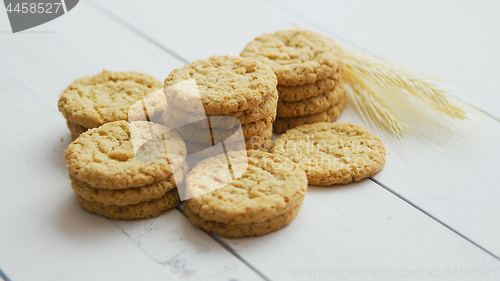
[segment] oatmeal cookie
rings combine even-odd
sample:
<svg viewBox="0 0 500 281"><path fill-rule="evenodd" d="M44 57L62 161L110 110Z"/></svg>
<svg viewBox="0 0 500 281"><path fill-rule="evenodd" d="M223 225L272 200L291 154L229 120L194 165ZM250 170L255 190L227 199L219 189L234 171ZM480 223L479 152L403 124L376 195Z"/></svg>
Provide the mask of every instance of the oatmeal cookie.
<svg viewBox="0 0 500 281"><path fill-rule="evenodd" d="M306 172L309 184L316 185L322 185L343 184L361 180L378 172L385 166L386 150L381 140L362 126L346 123L315 123L294 128L289 130L275 141L272 149L273 153L284 156L291 160Z"/></svg>

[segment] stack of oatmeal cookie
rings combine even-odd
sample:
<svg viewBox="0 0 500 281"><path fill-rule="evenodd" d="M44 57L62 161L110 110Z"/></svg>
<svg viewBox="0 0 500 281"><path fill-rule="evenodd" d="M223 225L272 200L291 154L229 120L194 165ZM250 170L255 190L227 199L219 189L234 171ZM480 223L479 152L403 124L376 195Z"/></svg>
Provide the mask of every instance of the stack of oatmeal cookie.
<svg viewBox="0 0 500 281"><path fill-rule="evenodd" d="M167 108L163 116L163 124L175 129L185 141L189 155L223 141L226 145L239 139L244 141L247 149L270 149L272 137L272 124L276 117L276 111L278 99L278 93L276 89L277 79L273 71L269 66L252 59L233 56L214 56L207 59L197 60L171 72L165 80L164 84L167 101Z"/></svg>
<svg viewBox="0 0 500 281"><path fill-rule="evenodd" d="M343 67L341 47L331 39L321 34L304 30L288 30L263 35L256 38L246 46L240 55L244 57L256 59L272 67L278 79L278 85L279 99L277 109L277 118L274 124L274 131L280 133L297 126L319 122L331 122L336 120L342 111L345 104L345 95L341 80L341 76Z"/></svg>
<svg viewBox="0 0 500 281"><path fill-rule="evenodd" d="M176 187L182 181L187 170L184 160L186 156L186 149L184 143L177 133L163 126L145 121L128 123L127 121L115 121L87 131L70 144L64 154L72 187L76 195L78 201L85 209L98 214L117 219L131 219L158 216L161 212L176 207L180 202L179 194Z"/></svg>
<svg viewBox="0 0 500 281"><path fill-rule="evenodd" d="M263 235L281 228L291 223L301 208L307 188L307 178L305 172L290 160L282 156L261 151L250 151L243 153L239 151L230 153L230 157L237 161L232 161L233 171L243 170L241 174L237 179L228 181L220 188L208 193L203 192L200 196L193 197L185 202L184 209L189 220L196 226L224 237L238 238L239 237ZM186 184L188 189L201 191L210 190L221 182L221 170L227 169L227 163L224 155L219 155L201 162L186 176ZM241 153L242 157L233 154ZM232 179L227 174L225 178Z"/></svg>
<svg viewBox="0 0 500 281"><path fill-rule="evenodd" d="M105 71L91 77L87 76L77 79L66 88L60 98L58 104L59 110L65 118L73 140L88 129L95 128L112 121L127 120L130 107L144 97L162 89L162 83L155 78L149 75L137 72L115 72L103 70ZM161 105L157 107L161 110ZM156 92L158 95L162 92ZM157 104L158 97L155 101Z"/></svg>

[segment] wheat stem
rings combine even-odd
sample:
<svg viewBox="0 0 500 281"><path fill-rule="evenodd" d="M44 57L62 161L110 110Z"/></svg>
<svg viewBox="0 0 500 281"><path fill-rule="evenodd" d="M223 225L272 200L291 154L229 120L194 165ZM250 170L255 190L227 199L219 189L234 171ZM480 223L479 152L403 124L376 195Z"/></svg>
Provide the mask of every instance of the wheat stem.
<svg viewBox="0 0 500 281"><path fill-rule="evenodd" d="M468 112L467 107L451 100L451 96L445 91L439 88L431 81L436 79L428 79L421 72L393 64L379 58L349 48L344 46L344 60L345 66L343 74L343 78L349 103L351 104L365 122L379 129L385 128L402 140L410 134L423 135L417 130L426 131L428 136L435 137L432 135L448 135L456 137L456 131L451 123L455 120L466 120Z"/></svg>

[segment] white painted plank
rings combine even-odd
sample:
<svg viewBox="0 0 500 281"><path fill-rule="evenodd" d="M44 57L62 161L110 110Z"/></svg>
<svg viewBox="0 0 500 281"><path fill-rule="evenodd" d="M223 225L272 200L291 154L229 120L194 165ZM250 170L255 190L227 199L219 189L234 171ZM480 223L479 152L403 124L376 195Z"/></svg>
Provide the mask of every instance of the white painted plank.
<svg viewBox="0 0 500 281"><path fill-rule="evenodd" d="M310 186L302 208L295 221L284 229L263 237L240 239L223 239L229 244L244 258L266 274L271 280L291 280L297 278L301 280L315 280L321 277L326 279L359 280L373 280L375 276L383 280L460 280L455 276L445 274L452 271L472 268L475 274L463 279L478 280L496 280L500 278L500 262L483 251L387 192L368 180L360 183L332 188L315 187ZM480 274L490 270L490 278L482 278ZM437 276L431 275L429 271L437 272ZM492 274L495 270L496 276Z"/></svg>
<svg viewBox="0 0 500 281"><path fill-rule="evenodd" d="M249 244L241 244L243 240L230 240L240 246L239 253L261 269L265 269L265 274L280 280L290 279L290 266L306 264L302 269L315 269L317 265L323 265L325 260L333 260L344 266L373 266L390 265L395 267L386 267L392 270L410 268L409 263L413 266L424 266L428 264L424 259L436 260L436 257L445 257L442 262L432 266L474 265L485 266L496 266L489 256L453 234L408 206L396 198L369 182L364 182L360 185L348 186L338 189L326 189L333 194L325 194L325 189L319 189L317 197L312 197L314 190L310 190L303 209L294 223L280 232L259 238L247 239ZM238 33L232 34L233 40L225 40L220 48L212 48L222 42L209 42L207 49L197 47L203 52L218 52L223 48L238 49L232 54L239 52L241 42L245 43L260 33L269 31L268 21L259 25L263 30L254 31L252 35L245 34L245 41L238 39ZM395 214L405 218L390 227L383 223L386 214ZM333 216L336 206L351 211L352 216L342 221L338 216ZM146 250L147 255L161 261L169 260L166 256L156 256L150 253L157 248L153 245ZM281 13L271 9L263 13L274 14L279 22ZM338 196L333 192L339 190L355 192L350 196L343 193ZM389 249L387 255L381 256L380 252L384 249L381 245ZM376 193L381 199L376 200L367 190ZM286 29L292 21L280 21ZM128 233L138 242L133 228ZM340 231L345 240L340 240L338 236L333 236ZM359 193L358 186L370 185ZM213 25L208 25L204 30L215 30ZM23 73L20 69L15 75L24 78ZM313 217L327 218L319 223ZM225 38L224 34L216 33L215 37ZM360 226L364 226L368 229L364 233ZM205 8L204 11L208 16L210 9ZM231 4L218 6L231 8ZM236 31L237 26L227 28ZM342 253L336 253L336 249L341 249ZM307 206L314 209L307 212ZM392 242L396 245L388 245L388 241ZM177 48L182 51L184 45ZM145 242L151 243L157 238ZM359 209L364 212L355 213ZM306 242L315 243L311 246ZM225 54L223 49L219 54ZM271 269L269 264L275 265ZM410 238L404 239L409 234ZM266 260L267 264L262 265Z"/></svg>
<svg viewBox="0 0 500 281"><path fill-rule="evenodd" d="M458 4L454 1L421 1L417 3L393 0L375 1L360 0L352 1L316 1L316 4L304 5L304 1L297 0L289 1L276 0L280 3L275 7L283 7L328 30L332 36L341 37L350 43L367 49L379 55L456 80L459 84L455 88L457 96L483 109L500 118L500 97L496 94L500 89L496 80L498 72L497 67L500 62L500 57L497 51L500 47L500 37L495 35L500 34L500 20L475 12L469 7ZM481 7L479 2L470 2L469 6ZM500 16L498 8L488 10Z"/></svg>
<svg viewBox="0 0 500 281"><path fill-rule="evenodd" d="M0 145L4 150L0 167L1 188L0 207L0 265L3 272L12 280L83 280L98 279L105 280L130 279L174 280L156 263L149 258L124 235L105 218L93 215L85 211L79 206L69 185L62 154L68 142L69 135L64 128L65 123L55 112L40 104L40 100L31 94L4 71L0 69L0 111L2 116ZM67 140L60 141L61 136Z"/></svg>
<svg viewBox="0 0 500 281"><path fill-rule="evenodd" d="M500 33L500 22L473 12L462 5L455 5L450 2L429 0L413 4L409 2L392 0L378 1L359 0L355 1L318 1L308 2L300 0L283 1L275 5L273 1L258 1L250 5L236 1L212 1L206 3L195 1L128 3L124 6L121 1L89 1L98 5L102 5L118 16L133 24L143 32L189 60L194 60L216 54L238 54L246 44L256 36L274 30L291 28L293 23L299 23L302 27L318 29L318 26L311 25L309 21L316 23L328 30L329 34L342 43L353 44L400 62L454 79L460 84L456 95L500 118L500 96L493 94L499 91L500 87L496 82L496 66L500 64L500 57L496 53L500 46L500 37L491 35ZM144 4L162 8L155 11L143 8ZM291 9L297 16L291 14L286 10Z"/></svg>
<svg viewBox="0 0 500 281"><path fill-rule="evenodd" d="M118 0L108 0L104 1L86 1L93 7L103 7L109 12L124 20L161 44L189 61L205 58L214 55L239 55L244 46L256 36L279 28L284 29L291 28L291 23L295 21L284 12L276 9L271 5L262 2L246 3L239 1L180 1L164 2L160 1L130 2L124 5ZM144 5L154 7L154 9L147 9Z"/></svg>
<svg viewBox="0 0 500 281"><path fill-rule="evenodd" d="M0 124L2 135L0 147L17 153L4 153L0 169L2 181L0 204L0 249L0 267L11 280L53 279L68 280L136 280L142 278L149 280L214 280L227 279L250 280L261 279L253 271L200 230L196 229L176 210L167 211L158 218L131 222L108 220L103 217L89 213L79 206L70 187L62 154L70 139L63 119L47 107L40 104L40 100L5 72L0 71L0 111L7 122Z"/></svg>
<svg viewBox="0 0 500 281"><path fill-rule="evenodd" d="M454 5L458 4L463 6L467 9L474 13L478 13L480 16L484 16L489 17L500 22L500 2L496 1L488 0L478 0L473 2L465 0L453 1L455 0L446 0L450 5Z"/></svg>
<svg viewBox="0 0 500 281"><path fill-rule="evenodd" d="M323 11L303 6L299 0L280 3L331 31L346 37L360 46L368 47L375 52L390 57L463 81L460 94L471 102L480 105L482 109L497 115L500 102L496 93L499 89L496 80L500 41L499 37L491 35L500 33L500 24L451 2L435 1L425 1L410 7L408 2L386 1L379 2L361 1L345 3L325 2ZM409 140L403 154L393 153L388 158L387 167L380 173L375 178L479 244L500 256L500 242L497 238L500 234L500 225L495 218L500 217L500 209L497 203L500 199L500 192L497 187L500 175L496 170L500 165L500 150L497 145L500 141L500 124L488 118L474 117L472 130L462 146L457 150L434 147L422 141ZM344 114L341 119L362 123L357 116ZM397 152L397 143L390 141L389 146L393 152ZM435 43L428 46L429 41Z"/></svg>
<svg viewBox="0 0 500 281"><path fill-rule="evenodd" d="M40 27L34 33L16 34L2 34L6 40L0 40L0 105L1 131L0 146L7 150L0 165L0 175L2 179L0 203L0 267L11 280L142 280L218 280L222 279L261 280L257 274L204 233L194 227L176 210L166 212L156 219L128 222L113 221L87 212L79 206L70 187L62 154L70 139L64 120L56 108L57 99L64 88L77 77L98 72L104 67L114 70L140 70L162 79L175 67L180 67L182 63L82 3L67 15L63 27L48 24ZM39 33L44 29L56 33Z"/></svg>
<svg viewBox="0 0 500 281"><path fill-rule="evenodd" d="M37 27L32 31L26 33L10 34L3 34L0 43L0 64L10 73L34 89L49 107L57 109L57 102L63 90L77 78L98 73L104 69L122 71L139 71L147 73L162 81L174 68L181 67L184 63L169 55L145 40L138 38L135 34L87 6L86 3L81 3L66 15L53 21ZM0 12L0 18L4 15Z"/></svg>
<svg viewBox="0 0 500 281"><path fill-rule="evenodd" d="M500 175L494 172L500 158L500 150L496 144L500 140L498 123L480 119L474 121L478 128L474 133L472 146L465 151L448 150L444 153L436 151L436 148L409 142L404 155L399 154L395 143L387 143L390 154L385 168L376 178L482 246L500 256L500 242L496 239L500 234L500 225L493 220L500 215L500 209L494 204L500 200L500 191L493 185L500 179ZM144 4L132 3L120 6L116 0L99 1L99 3L138 29L170 49L191 61L214 54L230 54L237 55L247 42L259 34L282 28L290 28L294 22L308 28L319 29L307 21L286 11L266 2L258 1L247 6L229 1L222 1L206 3L189 1L170 3L154 3L155 10L140 9ZM391 7L385 2L378 7L374 4L365 7L358 4L341 4L352 8L336 11L344 21L328 22L328 29L337 31L347 29L345 36L353 36L352 42L368 43L360 40L366 37L372 40L365 47L371 48L380 54L427 69L460 76L459 72L452 72L458 68L447 60L437 60L433 65L429 59L437 56L431 49L408 43L404 48L389 39L394 31L385 31L381 26L379 32L385 32L382 40L374 38L372 29L362 30L361 26L375 25L385 21L355 16L357 23L349 22L359 30L349 32L348 26L344 22L346 17L359 9L365 13ZM321 5L305 5L301 2L290 2L289 6L298 11L302 9L309 12L308 16L320 20L336 20L335 16L329 16L334 7L327 7L328 2L324 1ZM489 56L493 62L499 57L496 50L486 46L478 56ZM364 123L347 109L340 119L345 122ZM478 68L478 73L468 78L467 82L471 85L482 85L482 73ZM462 93L466 97L476 97L479 93L464 87ZM461 70L471 66L478 67L468 58L463 59ZM197 21L183 21L183 17L190 12ZM491 95L489 105L499 105L495 97ZM468 41L465 47L470 53L475 52ZM183 23L182 28L163 28L167 26L176 26L179 22ZM495 39L478 37L485 44ZM453 33L448 37L452 42L459 34ZM492 24L488 32L493 34L497 27ZM242 18L251 18L260 19L250 23ZM412 31L419 36L425 36L425 32ZM403 14L410 18L410 7ZM457 22L458 18L447 18L452 23ZM401 21L400 14L395 13L396 19ZM321 17L315 16L314 12L323 13ZM438 37L438 34L429 34L430 38ZM416 8L415 13L423 12L420 8ZM467 12L459 10L465 18ZM476 37L485 33L484 28ZM331 32L321 28L320 32ZM443 7L437 4L437 11ZM161 17L165 12L169 15ZM202 48L198 42L202 42Z"/></svg>
<svg viewBox="0 0 500 281"><path fill-rule="evenodd" d="M500 276L500 261L388 192L369 180L333 188L310 186L300 212L291 224L280 230L264 236L239 239L221 238L239 255L263 273L266 278L273 280L310 280L338 278L342 280L372 280L376 277L386 280L457 280L457 278L475 280L497 280ZM471 275L460 276L462 270Z"/></svg>
<svg viewBox="0 0 500 281"><path fill-rule="evenodd" d="M239 261L234 262L235 257L228 254L226 250L219 246L214 247L214 240L199 229L193 227L187 219L180 213L176 210L172 215L167 215L154 219L131 221L115 221L115 225L121 229L146 255L159 264L166 268L167 271L178 280L262 280L259 276L243 263Z"/></svg>

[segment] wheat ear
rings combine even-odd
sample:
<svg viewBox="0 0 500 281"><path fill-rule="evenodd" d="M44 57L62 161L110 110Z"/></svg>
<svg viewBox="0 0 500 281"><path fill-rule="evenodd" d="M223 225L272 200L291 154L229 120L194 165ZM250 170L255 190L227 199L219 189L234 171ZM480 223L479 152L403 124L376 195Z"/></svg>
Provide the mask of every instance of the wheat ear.
<svg viewBox="0 0 500 281"><path fill-rule="evenodd" d="M466 121L469 110L467 106L453 100L449 93L439 88L433 83L434 79L427 77L422 72L393 64L385 60L347 47L343 47L344 55L344 67L343 78L349 103L358 113L367 124L379 129L386 129L399 138L404 138L414 134L424 135L431 138L435 138L439 135L456 135L454 121Z"/></svg>

